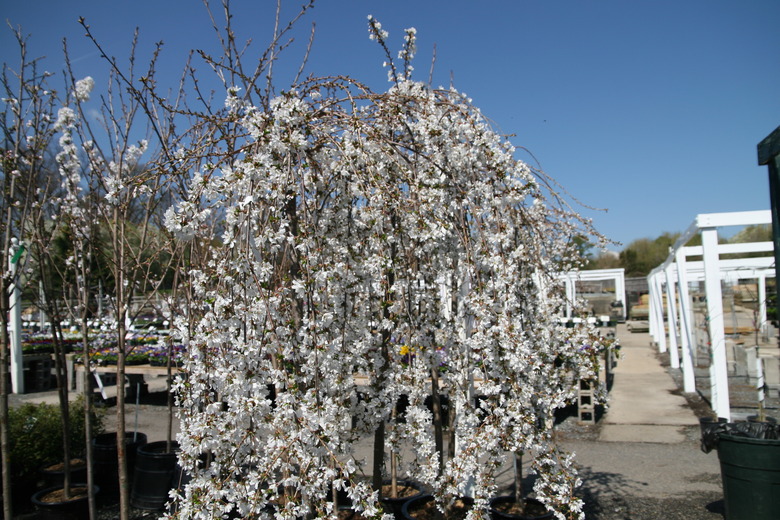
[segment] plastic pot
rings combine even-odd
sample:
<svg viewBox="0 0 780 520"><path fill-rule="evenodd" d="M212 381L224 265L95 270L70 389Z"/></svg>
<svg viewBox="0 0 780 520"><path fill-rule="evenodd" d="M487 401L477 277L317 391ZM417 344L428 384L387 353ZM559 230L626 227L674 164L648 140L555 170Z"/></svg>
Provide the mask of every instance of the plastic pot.
<svg viewBox="0 0 780 520"><path fill-rule="evenodd" d="M61 465L51 465L41 468L40 473L44 488L51 488L62 487L64 482L64 470ZM86 462L82 459L72 459L70 470L70 482L86 482L87 478L87 467Z"/></svg>
<svg viewBox="0 0 780 520"><path fill-rule="evenodd" d="M62 486L50 487L37 492L31 496L31 500L33 504L38 511L36 518L43 520L82 520L89 517L89 505L86 484L81 483L72 485L72 489L82 488L84 491L83 495L69 500L58 500L52 501L46 498L52 493L62 489ZM93 485L93 490L96 495L99 491L99 487Z"/></svg>
<svg viewBox="0 0 780 520"><path fill-rule="evenodd" d="M167 441L158 441L139 446L136 453L135 466L131 496L131 505L136 508L146 510L158 510L164 507L168 499L168 493L174 485L173 479L176 472L178 443L171 442L172 451L167 451Z"/></svg>
<svg viewBox="0 0 780 520"><path fill-rule="evenodd" d="M399 520L403 518L402 509L405 503L423 495L420 485L412 481L400 480L397 483L399 487L411 488L416 492L395 498L386 496L383 494L381 501L386 513L392 514ZM388 487L391 481L384 481L383 487Z"/></svg>
<svg viewBox="0 0 780 520"><path fill-rule="evenodd" d="M92 440L93 450L93 467L95 481L100 483L103 494L110 496L117 495L119 490L117 436L115 432L99 434ZM137 448L147 443L147 436L143 433L128 432L125 436L125 454L127 465L129 482L132 483Z"/></svg>
<svg viewBox="0 0 780 520"><path fill-rule="evenodd" d="M774 520L780 516L780 446L780 439L757 439L732 435L720 434L718 444L718 454L720 462L723 485L726 520Z"/></svg>

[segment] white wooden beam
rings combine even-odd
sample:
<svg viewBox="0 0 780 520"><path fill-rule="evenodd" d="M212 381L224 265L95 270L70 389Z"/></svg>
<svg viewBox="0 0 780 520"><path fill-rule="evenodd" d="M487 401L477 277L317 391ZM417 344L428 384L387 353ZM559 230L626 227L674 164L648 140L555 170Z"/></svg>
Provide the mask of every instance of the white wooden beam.
<svg viewBox="0 0 780 520"><path fill-rule="evenodd" d="M692 393L696 391L693 361L692 308L688 288L686 261L681 249L678 249L676 253L676 267L679 293L679 309L680 335L682 351L683 390L687 393Z"/></svg>
<svg viewBox="0 0 780 520"><path fill-rule="evenodd" d="M730 408L728 388L728 376L723 313L720 269L717 249L718 243L718 235L716 227L702 229L703 258L705 277L705 289L707 304L707 315L712 353L711 375L712 395L712 406L718 417L723 417L730 421Z"/></svg>
<svg viewBox="0 0 780 520"><path fill-rule="evenodd" d="M734 226L742 226L762 224L772 224L771 210L759 210L754 211L701 214L697 215L695 223L700 229L721 227Z"/></svg>
<svg viewBox="0 0 780 520"><path fill-rule="evenodd" d="M663 303L663 293L662 289L663 277L663 273L658 273L653 279L653 290L656 297L650 299L651 303L655 302L655 304L650 306L651 312L654 312L654 325L655 335L658 345L659 352L664 354L667 350L667 346L664 322Z"/></svg>
<svg viewBox="0 0 780 520"><path fill-rule="evenodd" d="M766 332L767 321L766 280L766 275L763 275L758 278L758 289L759 293L758 296L759 314L758 318L759 320L758 327L762 333Z"/></svg>
<svg viewBox="0 0 780 520"><path fill-rule="evenodd" d="M672 368L678 369L680 365L677 336L676 302L675 279L671 263L665 270L666 276L667 313L668 321L669 348L670 358L670 364Z"/></svg>

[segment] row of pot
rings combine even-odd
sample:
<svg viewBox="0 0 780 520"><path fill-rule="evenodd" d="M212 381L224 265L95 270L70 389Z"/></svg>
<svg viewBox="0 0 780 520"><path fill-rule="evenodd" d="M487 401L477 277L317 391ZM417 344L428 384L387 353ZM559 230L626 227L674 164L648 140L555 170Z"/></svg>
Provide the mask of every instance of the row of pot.
<svg viewBox="0 0 780 520"><path fill-rule="evenodd" d="M554 513L550 511L540 502L531 498L526 498L521 505L517 504L512 496L500 496L490 500L490 512L492 520L545 520L553 518ZM406 501L402 507L400 516L404 520L421 520L434 518L435 498L431 495L424 494ZM472 499L460 498L455 500L448 510L449 514L443 518L460 519L465 518L473 503Z"/></svg>
<svg viewBox="0 0 780 520"><path fill-rule="evenodd" d="M169 450L167 442L163 441L148 443L145 433L126 433L125 449L127 466L130 470L131 492L131 505L136 508L147 510L159 510L165 505L176 474L176 443L171 444L173 449ZM32 495L32 502L46 519L82 519L88 517L88 497L86 491L86 465L71 469L73 497L67 501L57 498L62 489L62 473L51 472L46 480L50 486ZM116 498L119 492L117 445L115 432L97 435L93 441L93 464L95 487L95 492L100 493L101 499L109 501Z"/></svg>
<svg viewBox="0 0 780 520"><path fill-rule="evenodd" d="M406 490L403 497L395 498L384 497L382 501L387 513L392 513L397 520L427 520L435 518L435 498L431 495L423 492L420 487L411 482L403 481L398 484ZM521 504L517 503L513 496L501 496L493 498L490 502L490 513L493 520L544 520L553 518L553 512L549 511L541 502L532 498L525 498ZM473 499L465 497L454 500L449 506L447 513L443 518L456 519L464 519L473 504Z"/></svg>
<svg viewBox="0 0 780 520"><path fill-rule="evenodd" d="M177 485L176 442L169 451L167 442L163 441L148 443L144 433L128 433L125 446L128 465L131 470L131 504L134 508L146 510L161 510L168 500L169 490ZM99 483L101 497L106 500L114 499L119 491L116 433L106 433L96 437L93 442L94 461L93 465L95 482ZM433 517L434 498L412 482L402 481L398 483L402 491L399 498L386 497L382 501L385 508L399 520L420 520ZM88 507L85 483L73 486L83 488L83 496L69 501L52 501L47 496L62 488L61 475L59 484L50 480L51 486L33 495L33 502L47 519L80 519L88 517ZM494 520L538 520L552 518L552 514L540 502L529 498L525 499L525 509L517 512L514 497L502 496L491 500L491 514ZM467 497L454 503L451 510L456 517L467 513L472 503ZM86 482L86 467L73 469L71 479L75 482Z"/></svg>

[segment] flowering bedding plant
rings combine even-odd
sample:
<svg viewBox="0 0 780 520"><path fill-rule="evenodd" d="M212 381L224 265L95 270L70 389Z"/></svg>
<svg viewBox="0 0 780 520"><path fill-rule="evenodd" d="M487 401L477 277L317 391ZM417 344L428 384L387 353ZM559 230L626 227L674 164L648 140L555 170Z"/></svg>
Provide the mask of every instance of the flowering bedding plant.
<svg viewBox="0 0 780 520"><path fill-rule="evenodd" d="M167 366L168 350L168 345L157 336L145 335L129 339L126 348L127 353L125 359L126 365L137 365L150 364L156 366ZM118 358L117 343L114 334L98 333L90 336L90 363L103 366L116 364ZM173 366L179 366L184 350L183 345L173 345L171 349L173 357ZM82 363L83 355L76 349L77 354L74 359L76 363Z"/></svg>
<svg viewBox="0 0 780 520"><path fill-rule="evenodd" d="M148 356L150 365L155 366L167 366L169 355L168 347L164 345L159 346L149 351ZM181 366L181 361L185 351L183 345L173 345L171 348L170 357L172 366Z"/></svg>
<svg viewBox="0 0 780 520"><path fill-rule="evenodd" d="M22 335L22 350L23 354L29 354L54 353L54 341L50 333L39 333L25 334ZM81 340L79 336L72 334L66 334L62 341L66 354L79 348L79 344Z"/></svg>

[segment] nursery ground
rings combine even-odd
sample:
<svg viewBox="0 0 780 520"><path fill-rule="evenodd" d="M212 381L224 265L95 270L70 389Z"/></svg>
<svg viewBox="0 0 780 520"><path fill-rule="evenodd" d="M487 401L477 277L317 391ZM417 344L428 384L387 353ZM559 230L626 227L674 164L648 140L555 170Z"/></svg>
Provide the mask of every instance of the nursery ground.
<svg viewBox="0 0 780 520"><path fill-rule="evenodd" d="M719 464L716 452L704 453L700 450L698 417L710 413L710 408L699 394L683 394L679 389L680 371L669 368L667 357L658 354L647 333L631 333L626 324L619 324L616 331L622 345L621 356L615 371L610 396L610 406L595 425L579 425L576 413L563 417L557 427L558 440L564 448L574 452L583 482L580 492L585 500L587 518L594 520L714 520L723 518L723 499ZM167 420L165 378L148 379L149 394L128 406L126 426L146 433L150 442L165 439ZM12 404L28 400L57 400L54 392L10 397ZM107 505L101 512L100 519L119 518L116 506ZM512 478L511 468L506 468L500 475L500 484L508 488ZM108 405L106 427L115 427L114 407ZM770 414L777 415L777 389L770 398ZM360 450L370 466L370 438ZM133 511L133 518L156 518L154 513ZM734 413L750 413L749 405ZM529 488L534 477L526 477Z"/></svg>

